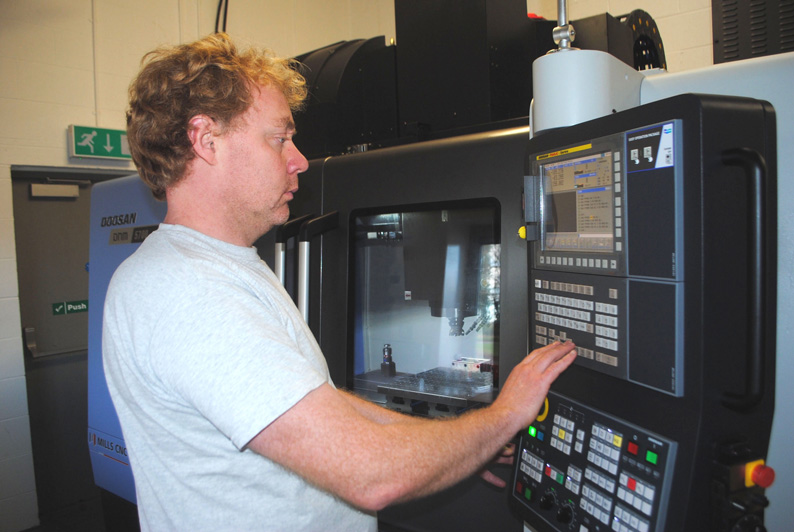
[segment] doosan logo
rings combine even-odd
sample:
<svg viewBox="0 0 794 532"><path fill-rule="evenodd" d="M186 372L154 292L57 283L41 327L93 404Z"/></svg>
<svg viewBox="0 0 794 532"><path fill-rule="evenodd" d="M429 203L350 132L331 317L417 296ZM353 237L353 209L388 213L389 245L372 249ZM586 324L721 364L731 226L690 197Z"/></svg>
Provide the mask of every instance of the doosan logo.
<svg viewBox="0 0 794 532"><path fill-rule="evenodd" d="M130 225L135 223L137 217L137 213L131 213L102 217L100 226L103 227L125 225Z"/></svg>

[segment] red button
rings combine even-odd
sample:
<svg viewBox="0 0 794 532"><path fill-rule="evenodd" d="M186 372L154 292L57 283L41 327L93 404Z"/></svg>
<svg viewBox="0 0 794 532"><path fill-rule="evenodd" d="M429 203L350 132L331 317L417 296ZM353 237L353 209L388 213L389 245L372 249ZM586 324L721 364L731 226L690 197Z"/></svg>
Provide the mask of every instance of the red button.
<svg viewBox="0 0 794 532"><path fill-rule="evenodd" d="M545 469L545 474L550 477L552 476L552 472L550 467L548 465Z"/></svg>
<svg viewBox="0 0 794 532"><path fill-rule="evenodd" d="M629 478L628 481L627 486L631 491L635 491L636 487L636 480L632 478Z"/></svg>
<svg viewBox="0 0 794 532"><path fill-rule="evenodd" d="M627 447L628 452L636 456L638 453L638 445L632 442L628 442L628 449Z"/></svg>
<svg viewBox="0 0 794 532"><path fill-rule="evenodd" d="M516 490L518 493L522 493L523 489L523 486L521 482L519 480L516 484Z"/></svg>
<svg viewBox="0 0 794 532"><path fill-rule="evenodd" d="M763 488L767 488L771 486L775 479L775 472L773 468L763 465L758 465L753 470L751 476L753 482Z"/></svg>

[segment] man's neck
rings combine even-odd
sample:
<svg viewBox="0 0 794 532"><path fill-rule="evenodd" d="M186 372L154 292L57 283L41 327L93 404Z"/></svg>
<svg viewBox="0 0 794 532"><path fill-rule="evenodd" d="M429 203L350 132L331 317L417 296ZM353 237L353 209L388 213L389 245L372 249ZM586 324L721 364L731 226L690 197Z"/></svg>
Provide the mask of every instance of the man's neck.
<svg viewBox="0 0 794 532"><path fill-rule="evenodd" d="M234 213L224 212L226 207L215 199L210 192L196 193L198 189L180 186L181 182L178 186L168 189L166 193L166 198L168 206L164 223L184 226L216 239L239 246L250 247L262 235L254 228L238 222Z"/></svg>

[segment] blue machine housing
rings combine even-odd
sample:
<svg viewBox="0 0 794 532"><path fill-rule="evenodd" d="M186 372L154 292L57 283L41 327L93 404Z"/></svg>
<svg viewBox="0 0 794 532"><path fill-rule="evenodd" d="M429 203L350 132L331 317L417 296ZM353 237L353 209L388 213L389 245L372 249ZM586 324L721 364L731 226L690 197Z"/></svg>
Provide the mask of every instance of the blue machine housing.
<svg viewBox="0 0 794 532"><path fill-rule="evenodd" d="M119 265L136 250L145 237L155 229L165 216L166 204L155 199L150 191L136 174L93 185L91 200L89 269L88 394L88 447L96 485L133 503L136 501L133 477L119 421L111 400L104 374L102 358L102 321L105 296L111 277Z"/></svg>

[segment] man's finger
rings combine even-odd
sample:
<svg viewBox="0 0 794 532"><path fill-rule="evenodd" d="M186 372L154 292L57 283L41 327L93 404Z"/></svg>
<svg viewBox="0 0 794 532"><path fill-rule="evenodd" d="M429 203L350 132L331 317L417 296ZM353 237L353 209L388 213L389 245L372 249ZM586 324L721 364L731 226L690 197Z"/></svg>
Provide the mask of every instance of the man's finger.
<svg viewBox="0 0 794 532"><path fill-rule="evenodd" d="M506 482L488 470L486 469L480 472L479 474L482 479L500 489L506 487Z"/></svg>
<svg viewBox="0 0 794 532"><path fill-rule="evenodd" d="M536 349L526 356L522 362L528 364L539 362L546 362L549 366L562 359L572 351L575 351L576 346L569 339L564 343L558 341L543 347Z"/></svg>

